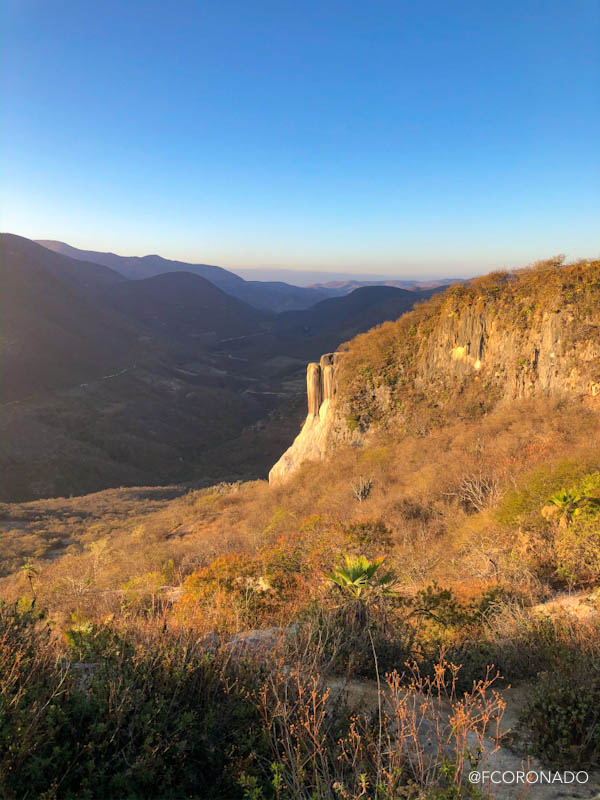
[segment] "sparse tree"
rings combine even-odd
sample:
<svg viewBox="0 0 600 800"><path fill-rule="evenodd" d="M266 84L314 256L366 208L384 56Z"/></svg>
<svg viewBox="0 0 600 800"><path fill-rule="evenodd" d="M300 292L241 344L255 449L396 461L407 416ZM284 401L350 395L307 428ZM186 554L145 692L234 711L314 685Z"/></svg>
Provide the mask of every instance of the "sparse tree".
<svg viewBox="0 0 600 800"><path fill-rule="evenodd" d="M28 582L29 583L33 598L32 603L32 608L35 604L37 597L33 581L39 575L40 571L33 563L30 559L26 559L21 568L21 572Z"/></svg>
<svg viewBox="0 0 600 800"><path fill-rule="evenodd" d="M369 497L373 484L372 479L366 479L360 476L357 482L353 485L352 490L354 498L359 502L361 502Z"/></svg>

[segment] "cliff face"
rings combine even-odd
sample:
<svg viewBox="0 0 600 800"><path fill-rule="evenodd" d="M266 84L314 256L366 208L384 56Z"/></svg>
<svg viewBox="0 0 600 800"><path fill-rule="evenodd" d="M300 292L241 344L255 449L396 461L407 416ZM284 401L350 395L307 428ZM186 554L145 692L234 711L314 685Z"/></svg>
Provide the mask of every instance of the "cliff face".
<svg viewBox="0 0 600 800"><path fill-rule="evenodd" d="M470 286L456 286L397 320L356 338L347 347L338 370L338 384L347 423L365 431L375 424L395 423L395 428L419 433L457 417L471 419L492 409L498 403L534 396L587 398L591 401L600 396L600 261L564 266L553 262L515 273L499 273L473 282Z"/></svg>
<svg viewBox="0 0 600 800"><path fill-rule="evenodd" d="M443 424L455 418L476 419L499 403L535 396L562 397L582 400L600 408L600 261L564 267L556 263L517 273L491 275L468 286L457 286L392 322L355 338L339 353L322 357L321 364L308 365L309 414L299 437L271 471L270 481L288 474L305 459L321 459L340 442L362 441L370 428L392 426L395 433L424 433L433 426Z"/></svg>
<svg viewBox="0 0 600 800"><path fill-rule="evenodd" d="M434 333L424 345L419 355L419 368L415 383L423 391L437 384L466 379L484 381L504 399L561 394L596 395L600 390L598 367L600 356L600 343L598 322L578 332L583 336L574 336L579 322L576 315L568 310L557 309L544 312L527 326L511 327L482 300L469 308L456 308L440 317Z"/></svg>
<svg viewBox="0 0 600 800"><path fill-rule="evenodd" d="M329 353L322 356L319 363L309 363L307 369L307 388L308 414L300 432L292 444L270 471L269 482L273 483L281 480L296 469L304 460L318 460L324 457L335 438L340 438L340 434L335 432L336 415L334 410L336 389L335 382L336 363L339 357L337 353Z"/></svg>

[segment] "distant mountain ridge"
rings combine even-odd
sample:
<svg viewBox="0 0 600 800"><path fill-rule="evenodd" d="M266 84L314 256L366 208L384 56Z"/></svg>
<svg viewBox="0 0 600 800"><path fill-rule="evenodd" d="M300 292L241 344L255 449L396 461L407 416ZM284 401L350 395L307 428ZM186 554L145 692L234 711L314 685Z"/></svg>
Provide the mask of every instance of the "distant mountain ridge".
<svg viewBox="0 0 600 800"><path fill-rule="evenodd" d="M445 285L463 280L463 278L446 278L434 275L426 278L420 278L413 275L406 277L401 277L407 270L406 264L398 268L398 274L374 274L370 265L366 264L362 271L351 272L331 271L311 269L258 268L236 268L235 273L249 281L282 281L303 287L339 290L349 287L354 288L364 285L392 285L401 288L432 288L439 285Z"/></svg>
<svg viewBox="0 0 600 800"><path fill-rule="evenodd" d="M397 319L401 315L412 308L417 301L429 298L435 290L420 292L386 286L363 286L341 296L323 300L311 308L303 311L292 311L279 314L276 321L276 330L282 334L303 337L321 335L334 330L339 336L340 342L385 321Z"/></svg>
<svg viewBox="0 0 600 800"><path fill-rule="evenodd" d="M261 310L274 312L308 308L321 300L336 294L334 290L299 287L280 282L247 281L234 273L218 266L203 264L193 264L166 259L158 255L136 256L121 256L110 252L106 253L79 249L60 241L50 240L37 240L37 244L61 255L80 260L89 261L108 267L126 278L136 280L153 277L160 274L175 272L189 272L204 278L229 294Z"/></svg>
<svg viewBox="0 0 600 800"><path fill-rule="evenodd" d="M244 283L243 279L228 270L217 266L205 264L191 264L167 259L155 254L140 257L136 256L123 256L110 252L103 252L79 249L61 241L53 240L36 240L36 243L50 250L75 259L90 261L108 267L129 279L141 279L168 272L183 271L192 272L216 284L227 283L232 285Z"/></svg>
<svg viewBox="0 0 600 800"><path fill-rule="evenodd" d="M311 284L311 288L320 289L336 290L346 293L354 291L356 289L369 286L384 286L410 290L413 291L424 291L448 286L454 283L462 282L462 279L454 278L442 278L421 281L417 280L401 279L386 279L369 281L349 280L342 280Z"/></svg>
<svg viewBox="0 0 600 800"><path fill-rule="evenodd" d="M193 335L212 334L214 338L256 334L271 316L230 295L205 278L188 272L171 272L139 280L128 280L109 267L59 254L22 237L2 233L0 240L0 254L2 290L2 343L0 349L3 377L3 395L10 401L44 389L54 389L129 365L144 353L153 358L173 348L196 350L203 349Z"/></svg>

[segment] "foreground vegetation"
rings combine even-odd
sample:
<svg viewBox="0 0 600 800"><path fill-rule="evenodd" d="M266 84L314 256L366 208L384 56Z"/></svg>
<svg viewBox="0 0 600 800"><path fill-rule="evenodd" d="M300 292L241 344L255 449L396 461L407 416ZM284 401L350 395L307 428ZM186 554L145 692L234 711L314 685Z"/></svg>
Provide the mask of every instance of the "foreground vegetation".
<svg viewBox="0 0 600 800"><path fill-rule="evenodd" d="M403 641L383 640L379 617L371 605L365 618L344 604L259 648L223 640L199 638L193 631L170 631L165 618L101 624L75 622L59 640L53 625L39 614L4 606L0 609L0 785L3 798L287 798L450 798L480 797L465 785L466 770L492 765L505 703L495 687L501 686L497 671L484 666L488 658L500 655L508 672L517 677L541 676L528 706L523 708L524 731L534 752L554 768L594 768L600 755L599 738L598 624L575 624L567 618L555 620L504 608L494 622L471 621L471 631L481 633L453 651L466 665L427 656L432 634L406 629ZM382 673L376 684L336 681L331 674L343 670L351 653L358 655L352 671L367 673L395 660L399 668ZM400 662L388 646L407 647L407 637L421 648L417 661ZM360 704L352 695L363 686ZM374 648L363 648L367 636Z"/></svg>

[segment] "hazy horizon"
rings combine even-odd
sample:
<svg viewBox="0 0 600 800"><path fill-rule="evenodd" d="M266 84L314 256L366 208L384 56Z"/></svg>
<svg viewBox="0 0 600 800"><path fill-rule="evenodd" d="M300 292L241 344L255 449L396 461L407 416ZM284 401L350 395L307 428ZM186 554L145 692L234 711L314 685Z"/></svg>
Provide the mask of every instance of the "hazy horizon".
<svg viewBox="0 0 600 800"><path fill-rule="evenodd" d="M204 258L161 252L152 252L142 249L130 252L118 251L108 245L90 246L51 236L31 236L15 231L4 231L40 242L47 241L57 241L84 251L90 251L113 254L126 257L142 257L157 255L168 260L179 261L190 264L210 264L227 269L249 280L272 281L284 281L303 286L338 280L364 280L379 281L392 280L423 281L452 278L457 280L470 278L500 269L513 269L525 266L536 261L562 254L557 252L546 253L528 260L517 259L510 262L457 260L456 262L420 262L416 259L409 262L398 260L395 265L390 265L387 271L375 272L363 263L362 269L358 266L353 269L344 268L342 264L336 269L317 268L306 266L291 267L255 265L249 266L214 262ZM565 254L568 260L575 260L579 258L597 257L596 253Z"/></svg>

